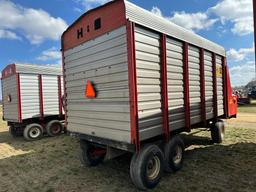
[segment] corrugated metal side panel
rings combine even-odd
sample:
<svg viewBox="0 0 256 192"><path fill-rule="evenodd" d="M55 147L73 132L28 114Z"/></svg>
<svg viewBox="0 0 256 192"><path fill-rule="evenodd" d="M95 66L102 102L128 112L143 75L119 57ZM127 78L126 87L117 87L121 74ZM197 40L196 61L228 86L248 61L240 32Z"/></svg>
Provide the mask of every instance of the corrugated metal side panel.
<svg viewBox="0 0 256 192"><path fill-rule="evenodd" d="M61 98L64 99L63 95L64 97L64 85L63 80L64 82L63 76L61 76L61 94L62 92ZM64 108L63 104L62 107L62 114L65 114ZM64 101L62 101L62 105L63 103L64 105Z"/></svg>
<svg viewBox="0 0 256 192"><path fill-rule="evenodd" d="M201 89L200 84L200 50L197 48L193 46L189 45L188 51L188 55L189 75L189 80L190 100L190 116L191 124L195 124L201 122L201 102L200 93Z"/></svg>
<svg viewBox="0 0 256 192"><path fill-rule="evenodd" d="M127 1L125 1L126 11L126 17L131 21L159 32L163 33L167 35L189 43L194 45L214 52L220 55L224 56L226 55L225 50L224 48L198 35L179 26L165 19L137 6Z"/></svg>
<svg viewBox="0 0 256 192"><path fill-rule="evenodd" d="M217 76L216 74L217 78L217 94L218 98L217 96L218 110L218 116L220 116L224 114L224 106L223 89L223 81L222 64L222 59L221 57L217 55L216 58L216 68Z"/></svg>
<svg viewBox="0 0 256 192"><path fill-rule="evenodd" d="M205 92L206 110L206 118L207 120L212 118L214 117L213 102L213 76L212 59L212 53L208 52L209 51L204 51L204 55L205 73Z"/></svg>
<svg viewBox="0 0 256 192"><path fill-rule="evenodd" d="M155 33L137 26L135 28L135 40L136 56L137 78L138 105L139 126L140 134L140 139L143 140L162 134L162 122L161 95L160 69L160 38L159 34Z"/></svg>
<svg viewBox="0 0 256 192"><path fill-rule="evenodd" d="M130 133L130 108L129 99L127 50L126 27L122 27L118 29L103 35L95 39L82 44L72 49L68 50L64 53L65 59L65 65L67 104L67 113L68 131L80 133L123 142L129 143L131 142ZM88 79L92 82L97 93L97 97L94 99L88 99L85 95L86 82Z"/></svg>
<svg viewBox="0 0 256 192"><path fill-rule="evenodd" d="M2 81L2 90L3 110L3 114L5 118L5 120L16 122L18 122L19 119L18 114L18 105L17 88L17 84L16 75L12 75L12 76L5 78ZM8 95L12 96L11 97L11 102L8 102Z"/></svg>
<svg viewBox="0 0 256 192"><path fill-rule="evenodd" d="M22 115L22 119L26 119L34 117L38 117L40 116L40 112L39 93L39 88L38 75L36 74L20 74L20 87L21 101Z"/></svg>
<svg viewBox="0 0 256 192"><path fill-rule="evenodd" d="M169 38L167 38L167 68L168 90L168 94L169 116L169 123L170 131L172 131L180 128L185 127L185 118L184 97L184 92L183 71L183 43L173 39Z"/></svg>
<svg viewBox="0 0 256 192"><path fill-rule="evenodd" d="M45 116L52 115L58 115L59 113L59 103L58 84L58 80L57 76L46 75L42 75L42 83L43 101L44 114Z"/></svg>

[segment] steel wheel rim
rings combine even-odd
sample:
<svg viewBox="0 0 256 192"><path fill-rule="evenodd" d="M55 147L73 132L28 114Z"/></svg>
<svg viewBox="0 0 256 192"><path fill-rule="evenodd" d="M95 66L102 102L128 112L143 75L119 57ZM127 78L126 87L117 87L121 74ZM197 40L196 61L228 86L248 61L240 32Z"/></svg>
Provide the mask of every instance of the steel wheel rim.
<svg viewBox="0 0 256 192"><path fill-rule="evenodd" d="M53 124L51 130L52 128L52 133L54 134L58 134L59 133L61 128L60 127L58 124Z"/></svg>
<svg viewBox="0 0 256 192"><path fill-rule="evenodd" d="M182 148L179 146L177 146L175 150L175 156L173 157L173 161L176 165L181 163L182 159Z"/></svg>
<svg viewBox="0 0 256 192"><path fill-rule="evenodd" d="M146 169L147 169L146 171L148 179L153 180L157 178L160 172L161 163L159 158L156 156L154 156L148 163Z"/></svg>
<svg viewBox="0 0 256 192"><path fill-rule="evenodd" d="M31 128L29 132L29 136L32 138L36 138L39 137L41 132L39 128L35 127Z"/></svg>

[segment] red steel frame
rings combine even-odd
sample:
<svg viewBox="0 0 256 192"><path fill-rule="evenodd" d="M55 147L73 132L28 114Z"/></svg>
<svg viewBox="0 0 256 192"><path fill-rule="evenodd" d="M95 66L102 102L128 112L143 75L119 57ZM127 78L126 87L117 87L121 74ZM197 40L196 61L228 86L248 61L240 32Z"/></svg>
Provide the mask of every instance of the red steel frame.
<svg viewBox="0 0 256 192"><path fill-rule="evenodd" d="M226 58L224 57L222 57L222 70L223 86L223 96L224 112L224 117L227 118L228 118L228 102L227 87L227 80L226 73L227 67L226 69L227 65Z"/></svg>
<svg viewBox="0 0 256 192"><path fill-rule="evenodd" d="M163 131L165 143L169 141L170 134L169 127L169 119L168 100L168 89L167 74L167 70L166 51L166 35L164 34L162 34L161 39L161 80L162 86L161 84L162 90L162 94L161 92L162 99L162 103L163 121Z"/></svg>
<svg viewBox="0 0 256 192"><path fill-rule="evenodd" d="M184 85L184 93L185 111L185 127L188 132L191 130L190 119L190 102L189 85L189 75L188 58L188 43L186 42L184 42L183 49L183 67L184 73L183 71Z"/></svg>
<svg viewBox="0 0 256 192"><path fill-rule="evenodd" d="M59 115L62 116L63 115L62 110L62 106L63 108L62 103L62 91L61 87L62 89L61 84L61 76L60 75L56 78L58 78L58 90L59 104Z"/></svg>
<svg viewBox="0 0 256 192"><path fill-rule="evenodd" d="M17 87L17 93L18 107L18 120L20 124L22 121L22 115L21 104L21 100L20 85L20 74L18 73L16 73Z"/></svg>
<svg viewBox="0 0 256 192"><path fill-rule="evenodd" d="M44 113L43 98L43 94L42 79L42 75L39 74L38 76L39 82L39 95L40 109L40 116L42 120L44 117Z"/></svg>
<svg viewBox="0 0 256 192"><path fill-rule="evenodd" d="M214 53L212 53L212 60L213 76L213 102L214 114L214 118L217 119L218 115L218 105L217 101L218 97L217 90L217 81L216 66L216 54Z"/></svg>
<svg viewBox="0 0 256 192"><path fill-rule="evenodd" d="M140 138L138 122L138 108L137 87L137 83L136 66L136 62L135 41L135 31L134 33L135 24L131 22L127 21L127 26L126 24L127 30L127 37L128 57L128 64L129 78L129 82L130 92L129 90L130 98L130 105L131 125L131 143L136 145L136 151L140 151Z"/></svg>
<svg viewBox="0 0 256 192"><path fill-rule="evenodd" d="M65 128L67 128L67 123L68 125L67 118L67 98L66 85L65 78L66 80L65 69L65 59L63 45L64 47L63 42L63 37L62 35L61 41L62 51L61 49L62 57L62 62L63 78L63 84L64 92L63 101L64 105L65 119Z"/></svg>
<svg viewBox="0 0 256 192"><path fill-rule="evenodd" d="M254 0L253 1L253 10L254 24L254 43L255 51L256 49L256 1ZM255 52L255 79L256 77L256 51Z"/></svg>
<svg viewBox="0 0 256 192"><path fill-rule="evenodd" d="M206 109L205 92L205 74L204 57L204 50L202 47L200 50L200 87L201 93L200 91L201 101L201 118L204 126L206 126Z"/></svg>

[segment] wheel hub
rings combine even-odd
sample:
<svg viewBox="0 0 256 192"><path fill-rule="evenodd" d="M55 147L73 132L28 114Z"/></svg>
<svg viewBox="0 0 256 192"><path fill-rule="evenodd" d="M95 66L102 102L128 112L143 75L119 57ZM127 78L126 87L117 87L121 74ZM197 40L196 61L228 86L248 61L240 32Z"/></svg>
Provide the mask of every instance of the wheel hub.
<svg viewBox="0 0 256 192"><path fill-rule="evenodd" d="M173 158L173 162L177 165L177 164L181 163L182 159L182 148L179 146L177 146L175 150L175 154Z"/></svg>
<svg viewBox="0 0 256 192"><path fill-rule="evenodd" d="M158 157L156 156L155 156L148 162L147 169L147 176L150 180L154 180L159 174L160 170L160 161Z"/></svg>
<svg viewBox="0 0 256 192"><path fill-rule="evenodd" d="M54 125L52 125L52 132L55 134L59 133L60 129L60 126L56 124Z"/></svg>
<svg viewBox="0 0 256 192"><path fill-rule="evenodd" d="M33 127L33 129L32 127L29 133L29 136L32 138L36 138L40 135L40 131L37 127Z"/></svg>

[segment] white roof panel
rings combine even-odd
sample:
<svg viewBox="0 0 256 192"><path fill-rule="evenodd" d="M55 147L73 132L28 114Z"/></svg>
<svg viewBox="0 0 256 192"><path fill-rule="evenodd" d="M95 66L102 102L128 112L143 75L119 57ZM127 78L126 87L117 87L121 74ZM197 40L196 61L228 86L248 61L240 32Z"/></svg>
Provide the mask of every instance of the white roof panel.
<svg viewBox="0 0 256 192"><path fill-rule="evenodd" d="M15 64L17 74L18 73L34 74L55 75L62 75L62 71L61 67L50 66L44 65L40 65L24 64Z"/></svg>
<svg viewBox="0 0 256 192"><path fill-rule="evenodd" d="M143 26L151 29L165 34L171 37L187 42L191 44L205 49L216 53L222 56L226 56L226 52L224 48L223 47L204 38L190 31L179 26L160 16L158 16L152 13L151 12L139 7L125 0L126 12L126 18L133 22Z"/></svg>

